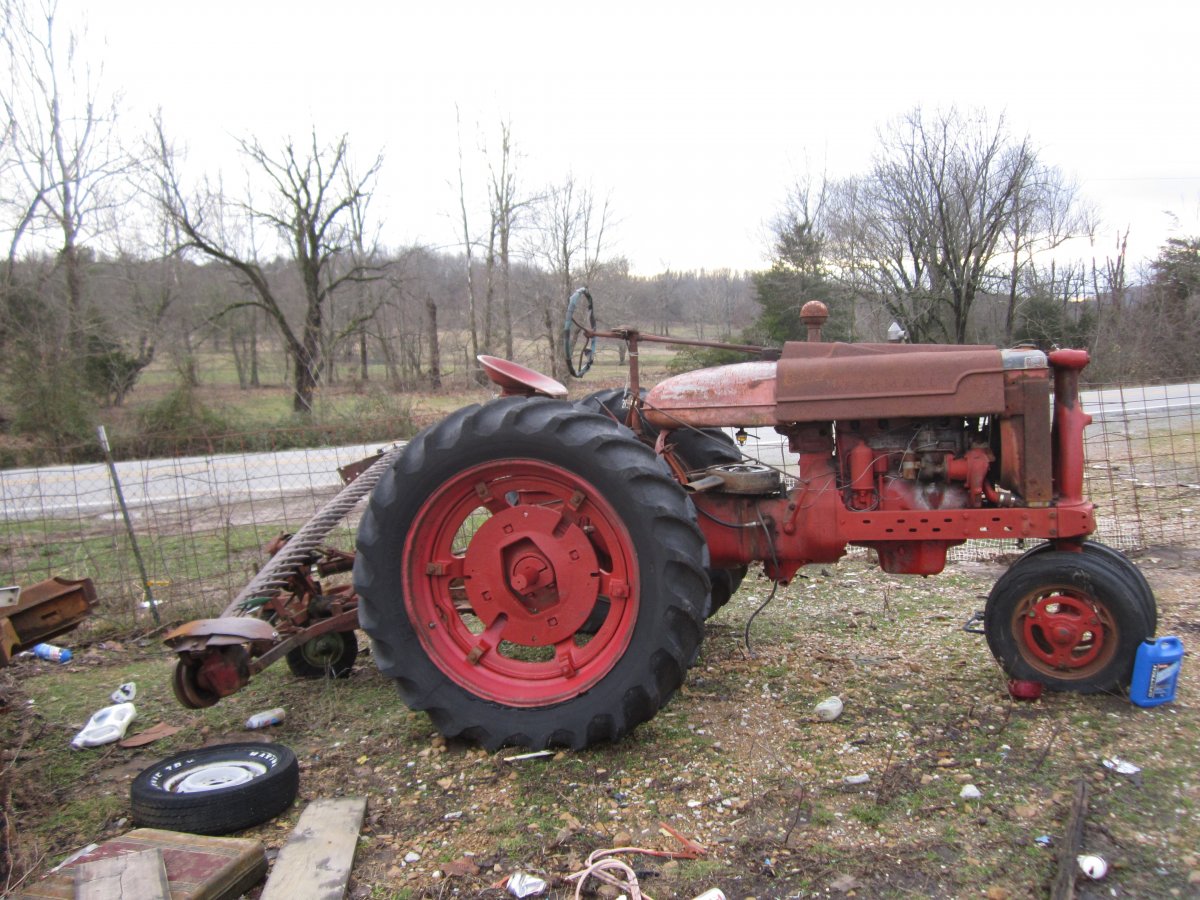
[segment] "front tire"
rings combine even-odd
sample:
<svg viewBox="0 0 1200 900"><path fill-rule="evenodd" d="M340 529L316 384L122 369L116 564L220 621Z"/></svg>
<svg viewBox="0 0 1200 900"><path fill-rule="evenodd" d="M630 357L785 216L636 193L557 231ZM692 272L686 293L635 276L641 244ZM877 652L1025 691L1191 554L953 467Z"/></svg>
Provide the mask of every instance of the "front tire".
<svg viewBox="0 0 1200 900"><path fill-rule="evenodd" d="M1152 589L1142 570L1119 550L1097 541L1087 540L1082 543L1081 552L1101 559L1114 568L1119 576L1125 579L1130 595L1141 605L1151 636L1155 633L1157 625L1157 603ZM1027 550L1013 565L1018 565L1024 559L1055 550L1054 543L1047 542Z"/></svg>
<svg viewBox="0 0 1200 900"><path fill-rule="evenodd" d="M994 585L985 608L985 634L991 651L1006 673L1016 679L1038 681L1053 689L1090 693L1121 689L1128 684L1138 646L1154 632L1140 601L1130 594L1128 579L1100 555L1047 550L1018 560Z"/></svg>
<svg viewBox="0 0 1200 900"><path fill-rule="evenodd" d="M702 565L704 546L691 503L649 449L608 419L550 399L503 398L483 406L463 409L418 435L376 487L360 526L354 574L361 626L371 637L379 670L395 679L407 705L427 712L442 734L472 739L490 750L509 744L539 749L553 744L577 748L619 738L654 715L678 688L698 642L709 585ZM605 602L609 609L592 634L584 630L594 611Z"/></svg>

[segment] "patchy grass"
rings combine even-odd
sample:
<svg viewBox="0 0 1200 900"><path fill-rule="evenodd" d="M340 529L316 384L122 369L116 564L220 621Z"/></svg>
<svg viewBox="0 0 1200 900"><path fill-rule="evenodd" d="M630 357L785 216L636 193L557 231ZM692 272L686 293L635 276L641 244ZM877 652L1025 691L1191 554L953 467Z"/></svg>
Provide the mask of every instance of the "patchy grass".
<svg viewBox="0 0 1200 900"><path fill-rule="evenodd" d="M213 708L191 712L176 706L169 685L172 660L152 640L93 643L65 667L25 659L0 674L11 712L0 717L5 791L11 796L14 878L41 873L72 849L128 829L128 783L139 770L174 751L211 742L266 738L292 746L302 761L301 801L280 819L249 831L270 847L281 847L306 800L357 793L370 800L351 887L355 898L504 897L488 887L514 870L538 874L552 883L551 897L571 897L574 887L564 880L598 847L680 848L658 828L664 822L709 849L704 858L690 861L627 855L645 889L657 897L690 897L718 885L731 897L807 897L852 890L860 897L1044 897L1055 876L1073 788L1080 777L1092 787L1084 845L1111 863L1104 891L1146 897L1194 896L1200 829L1200 725L1195 706L1198 669L1185 663L1178 702L1157 709L1139 710L1120 696L1048 694L1035 703L1013 702L982 638L960 629L1000 570L996 566L958 562L942 578L908 579L881 574L860 557L835 567L809 569L757 616L749 652L740 640L746 620L766 595L767 584L753 579L710 623L706 643L685 687L666 709L619 744L518 762L437 736L425 716L407 711L365 656L349 680L297 680L281 662ZM68 740L120 682L138 682L136 731L163 720L184 729L146 749L69 752ZM1161 633L1195 634L1198 605L1192 562L1185 556L1145 567L1160 597ZM241 730L247 715L275 705L287 708L287 720L267 733ZM811 707L833 693L844 699L845 713L833 723L816 722ZM1143 767L1134 781L1100 765L1115 754ZM444 875L446 866L467 858L478 866L478 875ZM959 791L969 782L983 798L963 801ZM1049 835L1056 846L1039 847L1038 836Z"/></svg>

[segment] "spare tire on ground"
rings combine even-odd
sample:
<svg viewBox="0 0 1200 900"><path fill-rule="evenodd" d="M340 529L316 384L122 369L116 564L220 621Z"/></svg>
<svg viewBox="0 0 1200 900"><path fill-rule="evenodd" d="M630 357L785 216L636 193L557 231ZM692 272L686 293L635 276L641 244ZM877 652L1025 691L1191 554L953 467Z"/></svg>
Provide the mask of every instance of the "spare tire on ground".
<svg viewBox="0 0 1200 900"><path fill-rule="evenodd" d="M297 797L299 782L298 760L292 750L282 745L270 743L233 743L189 750L167 758L142 771L131 783L131 803L133 819L137 825L205 835L229 834L268 821L289 808Z"/></svg>

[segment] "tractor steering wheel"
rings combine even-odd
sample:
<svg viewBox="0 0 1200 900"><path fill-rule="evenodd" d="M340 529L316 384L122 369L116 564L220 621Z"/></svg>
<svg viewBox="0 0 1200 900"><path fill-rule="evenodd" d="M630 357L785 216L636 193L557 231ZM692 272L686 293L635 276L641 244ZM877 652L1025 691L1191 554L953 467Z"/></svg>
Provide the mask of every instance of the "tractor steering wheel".
<svg viewBox="0 0 1200 900"><path fill-rule="evenodd" d="M594 361L596 345L595 331L596 327L593 299L587 288L581 287L574 291L569 298L564 324L563 345L568 370L573 377L580 378L590 369Z"/></svg>

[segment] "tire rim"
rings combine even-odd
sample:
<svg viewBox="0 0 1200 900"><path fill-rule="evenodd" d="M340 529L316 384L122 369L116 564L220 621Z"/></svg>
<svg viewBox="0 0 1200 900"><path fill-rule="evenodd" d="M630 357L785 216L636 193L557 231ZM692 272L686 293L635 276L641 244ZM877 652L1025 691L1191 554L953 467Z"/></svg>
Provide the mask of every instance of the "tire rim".
<svg viewBox="0 0 1200 900"><path fill-rule="evenodd" d="M469 693L510 706L538 708L581 695L602 679L625 654L637 620L639 583L636 554L629 533L616 512L589 482L558 466L538 460L491 461L457 473L430 495L413 519L402 556L406 609L426 653L441 671ZM600 600L608 600L608 613L595 633L578 633Z"/></svg>
<svg viewBox="0 0 1200 900"><path fill-rule="evenodd" d="M167 792L181 794L208 792L243 785L266 774L269 770L264 763L246 760L222 760L195 766L173 774L162 782L162 789Z"/></svg>
<svg viewBox="0 0 1200 900"><path fill-rule="evenodd" d="M300 646L302 657L309 665L317 668L330 669L340 660L345 650L345 638L340 632L330 632L311 639Z"/></svg>
<svg viewBox="0 0 1200 900"><path fill-rule="evenodd" d="M1118 643L1118 630L1114 620L1104 604L1091 597L1057 588L1049 588L1026 596L1015 608L1013 633L1018 636L1018 647L1023 658L1041 673L1061 679L1083 680L1103 669L1110 663Z"/></svg>

